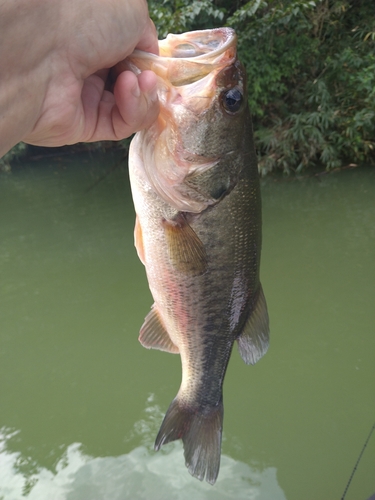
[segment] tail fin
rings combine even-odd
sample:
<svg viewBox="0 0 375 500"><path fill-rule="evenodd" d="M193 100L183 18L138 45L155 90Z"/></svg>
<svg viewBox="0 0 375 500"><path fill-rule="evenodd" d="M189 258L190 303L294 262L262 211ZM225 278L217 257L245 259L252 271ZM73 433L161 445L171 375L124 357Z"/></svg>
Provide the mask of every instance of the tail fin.
<svg viewBox="0 0 375 500"><path fill-rule="evenodd" d="M158 451L162 445L178 439L183 439L184 447L185 462L191 475L202 481L205 477L208 483L215 484L219 472L220 462L222 430L223 416L223 407L222 400L214 407L208 407L200 409L192 409L185 405L181 404L177 396L172 402L165 416L155 442L155 450Z"/></svg>

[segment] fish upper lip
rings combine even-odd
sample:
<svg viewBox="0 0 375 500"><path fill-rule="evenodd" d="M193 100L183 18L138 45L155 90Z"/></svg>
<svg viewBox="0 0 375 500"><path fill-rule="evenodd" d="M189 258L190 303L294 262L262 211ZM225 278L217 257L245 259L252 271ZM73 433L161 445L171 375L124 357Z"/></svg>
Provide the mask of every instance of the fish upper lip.
<svg viewBox="0 0 375 500"><path fill-rule="evenodd" d="M212 35L217 35L217 38L221 38L223 41L216 49L207 51L199 55L188 57L175 57L162 54L167 53L169 50L170 45L172 45L173 40L181 42L180 45L184 42L189 44L189 38L193 39L190 45L204 45L203 43L195 42L194 44L194 38L197 38L202 35L207 36L207 30L201 30L180 34L168 34L166 38L159 41L159 49L161 54L157 55L136 49L129 57L146 58L150 60L156 60L161 58L166 61L166 64L169 64L171 60L175 61L177 59L181 61L195 61L207 60L207 58L215 58L224 53L232 46L236 46L237 38L235 31L231 28L218 28L209 30Z"/></svg>
<svg viewBox="0 0 375 500"><path fill-rule="evenodd" d="M171 85L180 86L192 83L205 77L213 71L217 71L233 62L236 58L236 48L237 36L234 30L230 28L216 28L207 33L207 30L194 31L186 34L175 35L170 33L166 39L159 41L160 55L144 52L136 49L125 61L129 66L130 69L136 72L148 69L153 71L166 82L167 80ZM207 50L191 57L177 57L173 55L175 48L187 44L197 48L205 46L205 38ZM210 51L210 40L214 40L216 37L218 41L217 47Z"/></svg>
<svg viewBox="0 0 375 500"><path fill-rule="evenodd" d="M213 50L207 50L201 54L190 57L182 57L178 58L185 61L190 60L199 61L215 58L220 55L225 53L229 48L236 45L237 39L235 32L232 28L217 28L210 30L208 34L207 30L199 30L191 32L187 34L181 34L179 35L169 34L164 41L163 39L159 44L162 53L165 45L167 47L173 44L173 40L178 41L182 41L193 46L200 47L204 50L205 42L200 42L198 38L202 37L214 39L215 38L219 40L218 47ZM172 55L171 57L163 56L167 59L177 59ZM209 39L206 44L206 47L209 47Z"/></svg>

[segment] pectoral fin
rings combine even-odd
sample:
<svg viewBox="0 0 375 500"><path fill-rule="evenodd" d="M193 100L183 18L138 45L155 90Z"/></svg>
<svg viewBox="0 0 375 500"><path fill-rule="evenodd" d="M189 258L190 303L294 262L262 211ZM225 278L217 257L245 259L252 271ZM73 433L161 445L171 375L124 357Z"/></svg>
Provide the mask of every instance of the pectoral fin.
<svg viewBox="0 0 375 500"><path fill-rule="evenodd" d="M134 242L138 255L139 258L143 264L144 266L145 264L145 259L143 241L142 229L139 220L138 216L136 216L136 219L134 231Z"/></svg>
<svg viewBox="0 0 375 500"><path fill-rule="evenodd" d="M139 338L140 343L145 347L149 349L151 348L172 353L179 353L179 349L172 341L162 322L154 305L153 305L141 328Z"/></svg>
<svg viewBox="0 0 375 500"><path fill-rule="evenodd" d="M257 301L246 322L243 330L237 340L240 354L246 364L255 364L267 351L269 343L269 320L266 302L262 288L260 284Z"/></svg>
<svg viewBox="0 0 375 500"><path fill-rule="evenodd" d="M184 216L181 213L174 221L164 221L164 225L169 257L176 270L184 274L191 276L197 276L203 274L207 268L207 255L203 244L195 232L187 222Z"/></svg>

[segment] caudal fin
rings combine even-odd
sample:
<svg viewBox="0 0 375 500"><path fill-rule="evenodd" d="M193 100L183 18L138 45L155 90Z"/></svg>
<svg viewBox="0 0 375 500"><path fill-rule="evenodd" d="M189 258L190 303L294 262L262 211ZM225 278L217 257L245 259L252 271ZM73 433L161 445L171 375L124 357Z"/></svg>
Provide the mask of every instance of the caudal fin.
<svg viewBox="0 0 375 500"><path fill-rule="evenodd" d="M223 405L221 400L215 407L208 407L200 409L192 409L181 403L177 397L172 402L165 416L155 442L155 450L158 451L162 445L178 439L182 439L184 446L185 463L191 475L202 481L205 478L208 483L215 484L219 472L220 464L223 412Z"/></svg>

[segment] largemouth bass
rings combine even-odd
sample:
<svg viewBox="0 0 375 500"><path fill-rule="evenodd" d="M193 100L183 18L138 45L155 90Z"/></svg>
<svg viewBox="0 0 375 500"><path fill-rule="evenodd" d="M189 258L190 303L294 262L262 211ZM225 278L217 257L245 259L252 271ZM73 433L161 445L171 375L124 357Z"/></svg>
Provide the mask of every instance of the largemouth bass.
<svg viewBox="0 0 375 500"><path fill-rule="evenodd" d="M259 278L261 243L261 206L258 170L252 135L252 125L248 107L245 72L236 55L236 35L232 29L222 28L169 36L160 42L160 56L136 51L126 60L126 66L136 72L151 68L158 76L158 93L161 109L157 121L148 129L137 133L130 146L129 163L131 186L136 213L135 242L139 257L145 266L150 289L155 301L141 328L139 339L143 346L180 354L182 365L182 382L177 395L168 409L155 442L155 450L172 440L183 439L186 464L190 473L199 479L214 484L219 473L223 419L222 385L234 342L238 343L239 352L246 363L253 364L267 351L269 335L267 307Z"/></svg>

